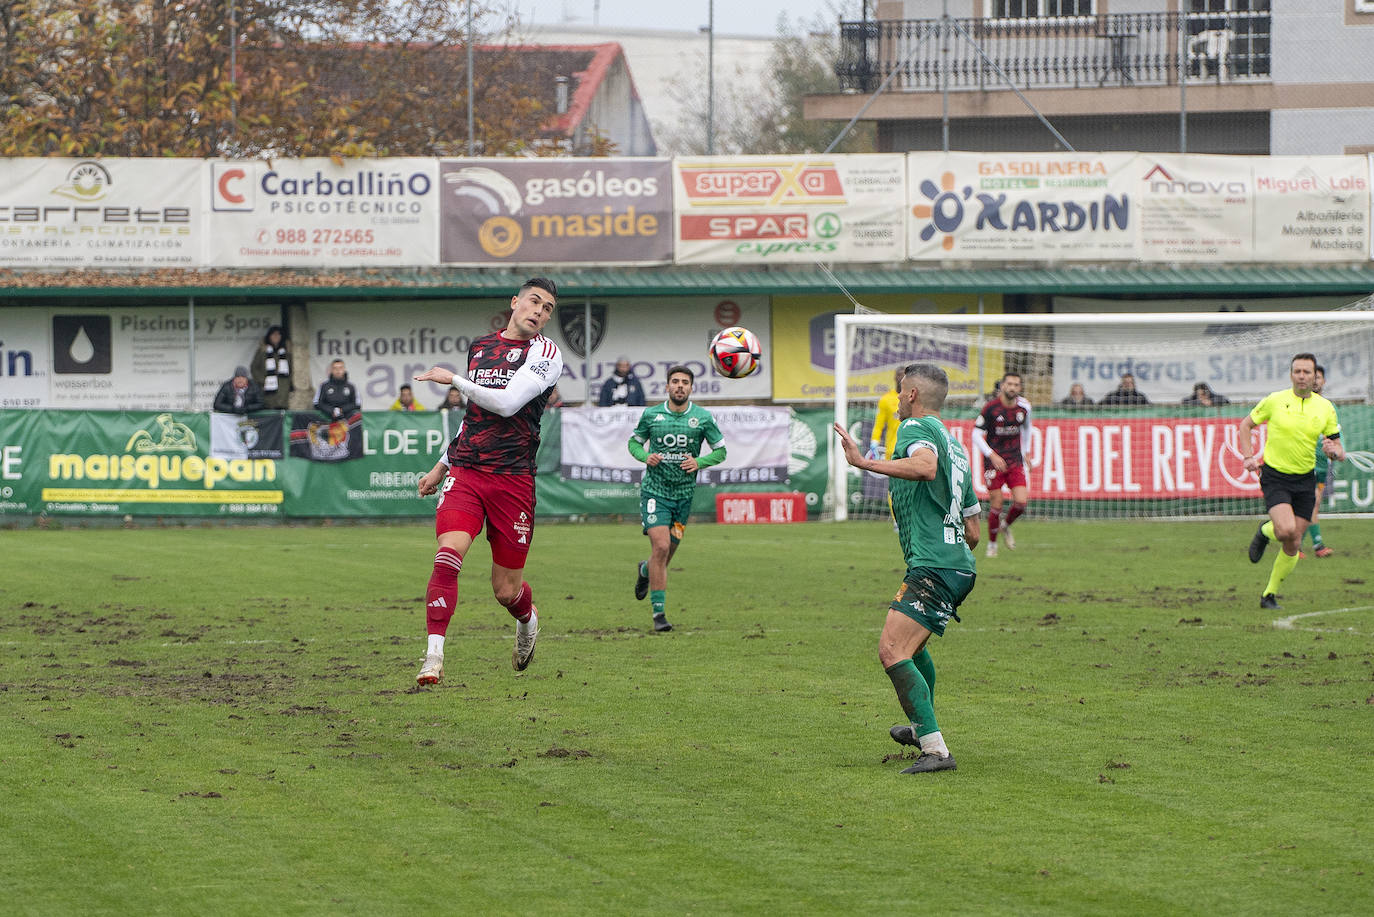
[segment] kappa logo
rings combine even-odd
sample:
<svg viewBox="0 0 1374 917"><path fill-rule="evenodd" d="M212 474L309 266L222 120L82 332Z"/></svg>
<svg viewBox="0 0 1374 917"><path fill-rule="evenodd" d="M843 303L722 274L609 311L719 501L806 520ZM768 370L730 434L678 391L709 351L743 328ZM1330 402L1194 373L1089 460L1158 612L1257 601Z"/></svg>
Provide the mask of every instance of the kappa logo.
<svg viewBox="0 0 1374 917"><path fill-rule="evenodd" d="M446 602L443 596L439 596L434 600L428 603L428 607L447 608Z"/></svg>

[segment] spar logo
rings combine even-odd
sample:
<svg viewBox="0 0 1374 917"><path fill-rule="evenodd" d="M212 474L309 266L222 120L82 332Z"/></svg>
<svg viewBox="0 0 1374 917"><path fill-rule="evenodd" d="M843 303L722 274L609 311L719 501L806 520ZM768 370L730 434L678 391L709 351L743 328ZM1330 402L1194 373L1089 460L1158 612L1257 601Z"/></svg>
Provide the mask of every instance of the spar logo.
<svg viewBox="0 0 1374 917"><path fill-rule="evenodd" d="M843 206L846 202L842 180L834 163L802 161L743 165L718 165L682 166L679 171L684 192L691 206L755 204L770 206Z"/></svg>
<svg viewBox="0 0 1374 917"><path fill-rule="evenodd" d="M1006 193L976 192L970 184L957 189L954 173L944 172L939 187L927 178L920 183L920 191L929 200L928 204L918 203L912 207L913 217L929 221L920 229L919 238L928 243L938 234L942 234L941 247L947 251L954 249L956 233L964 228L966 215L975 211L973 230L1012 233L1041 233L1054 234L1117 229L1125 232L1129 227L1130 204L1129 195L1104 194L1096 200L1048 200L1038 197L1034 200L1014 200Z"/></svg>

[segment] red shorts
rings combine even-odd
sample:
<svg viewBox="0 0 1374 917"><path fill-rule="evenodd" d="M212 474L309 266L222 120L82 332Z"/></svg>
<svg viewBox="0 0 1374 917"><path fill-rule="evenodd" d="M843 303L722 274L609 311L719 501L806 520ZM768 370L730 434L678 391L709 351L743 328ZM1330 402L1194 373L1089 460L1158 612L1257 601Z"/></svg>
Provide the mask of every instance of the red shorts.
<svg viewBox="0 0 1374 917"><path fill-rule="evenodd" d="M1008 464L1006 470L998 473L988 460L985 459L984 476L987 489L991 492L999 490L1004 486L1010 488L1027 486L1024 465L1020 463Z"/></svg>
<svg viewBox="0 0 1374 917"><path fill-rule="evenodd" d="M534 479L532 475L491 473L460 465L451 469L445 481L436 514L436 535L457 531L465 532L476 539L485 521L494 564L511 569L523 569L533 534L535 499Z"/></svg>

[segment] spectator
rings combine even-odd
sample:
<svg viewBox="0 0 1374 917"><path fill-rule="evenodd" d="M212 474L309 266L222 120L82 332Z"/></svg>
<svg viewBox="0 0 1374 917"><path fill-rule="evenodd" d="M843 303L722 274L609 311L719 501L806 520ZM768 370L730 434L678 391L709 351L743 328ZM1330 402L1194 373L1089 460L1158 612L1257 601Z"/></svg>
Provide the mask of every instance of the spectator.
<svg viewBox="0 0 1374 917"><path fill-rule="evenodd" d="M466 407L466 402L460 390L454 387L450 387L446 393L445 400L441 407L441 410L454 411L465 411Z"/></svg>
<svg viewBox="0 0 1374 917"><path fill-rule="evenodd" d="M292 389L290 365L288 356L289 342L285 339L281 325L273 325L267 330L262 342L251 362L251 377L261 392L265 408L279 410L288 408L290 393Z"/></svg>
<svg viewBox="0 0 1374 917"><path fill-rule="evenodd" d="M426 410L414 398L411 385L407 384L402 384L398 391L398 397L395 402L391 405L390 410L395 411L413 412Z"/></svg>
<svg viewBox="0 0 1374 917"><path fill-rule="evenodd" d="M1199 382L1194 385L1191 395L1182 401L1182 405L1205 406L1217 406L1229 404L1229 399L1222 395L1212 390L1206 382Z"/></svg>
<svg viewBox="0 0 1374 917"><path fill-rule="evenodd" d="M220 413L245 414L263 409L264 405L261 392L251 379L248 368L241 366L235 368L233 377L221 386L214 400L213 411Z"/></svg>
<svg viewBox="0 0 1374 917"><path fill-rule="evenodd" d="M1136 388L1133 373L1124 373L1121 377L1121 381L1118 388L1104 396L1100 403L1104 405L1133 406L1150 404L1148 398Z"/></svg>
<svg viewBox="0 0 1374 917"><path fill-rule="evenodd" d="M1079 383L1075 383L1071 386L1069 394L1065 398L1061 400L1060 405L1066 407L1081 407L1090 406L1094 404L1093 400L1086 396L1083 386Z"/></svg>
<svg viewBox="0 0 1374 917"><path fill-rule="evenodd" d="M361 409L355 388L348 378L344 361L340 359L332 362L330 366L330 375L321 386L313 406L328 418L335 419L346 418Z"/></svg>
<svg viewBox="0 0 1374 917"><path fill-rule="evenodd" d="M633 373L630 361L626 356L620 356L617 361L614 373L606 380L601 389L598 401L599 406L627 405L632 406L645 406L645 398L641 384Z"/></svg>

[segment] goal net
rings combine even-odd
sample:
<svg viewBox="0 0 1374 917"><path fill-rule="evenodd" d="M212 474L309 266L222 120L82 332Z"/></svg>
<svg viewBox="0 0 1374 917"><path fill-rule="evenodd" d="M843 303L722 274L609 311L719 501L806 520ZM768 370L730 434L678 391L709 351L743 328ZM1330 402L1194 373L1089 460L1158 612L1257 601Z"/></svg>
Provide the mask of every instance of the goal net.
<svg viewBox="0 0 1374 917"><path fill-rule="evenodd" d="M976 491L987 505L983 457L973 444L974 421L1007 371L1019 374L1033 420L1026 465L1032 517L1077 519L1145 517L1189 518L1263 514L1257 476L1244 470L1237 443L1238 423L1264 395L1290 386L1289 367L1293 355L1309 351L1326 370L1324 394L1337 405L1348 461L1335 463L1320 506L1324 514L1374 513L1374 296L1341 309L1309 312L1076 313L979 315L845 314L836 315L836 422L844 424L864 450L869 446L879 396L893 386L894 370L908 362L933 362L950 374L950 395L941 417L971 457ZM831 442L832 518L887 518L887 478L852 469ZM1116 393L1128 373L1142 399ZM1079 385L1087 402L1066 402ZM1265 430L1261 427L1255 440L1262 447Z"/></svg>

